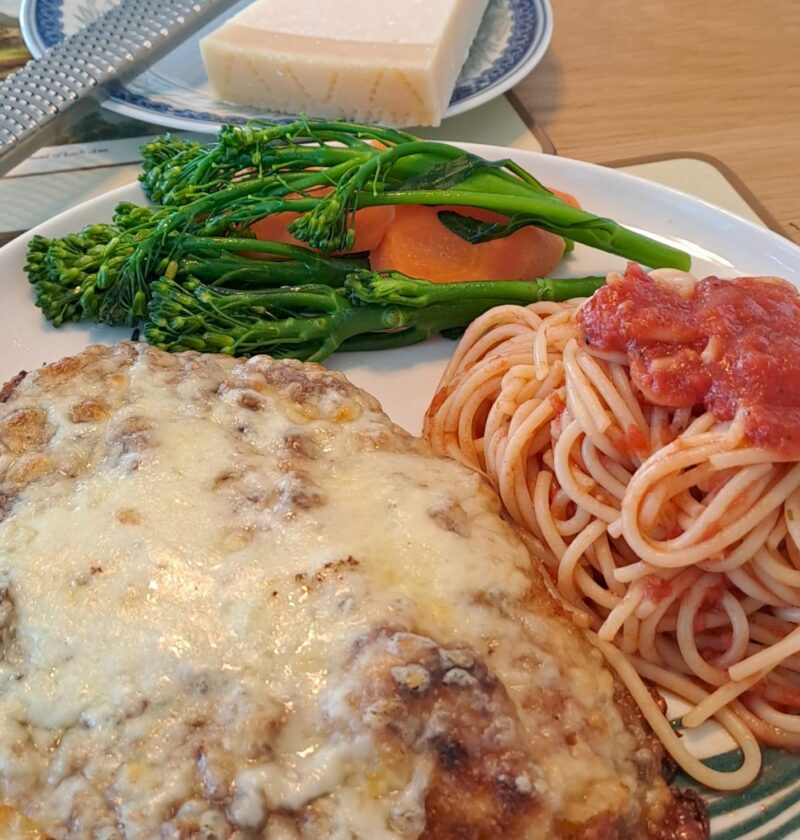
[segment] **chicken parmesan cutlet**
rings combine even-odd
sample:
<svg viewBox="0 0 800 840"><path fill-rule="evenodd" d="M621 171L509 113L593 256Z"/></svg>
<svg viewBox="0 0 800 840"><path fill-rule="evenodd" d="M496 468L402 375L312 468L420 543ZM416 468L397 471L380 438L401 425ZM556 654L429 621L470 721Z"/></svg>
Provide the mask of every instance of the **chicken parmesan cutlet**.
<svg viewBox="0 0 800 840"><path fill-rule="evenodd" d="M243 360L191 353L171 355L141 344L96 347L18 378L0 390L0 833L4 837L236 840L391 840L479 840L543 838L698 838L708 836L702 805L671 790L661 776L661 750L595 649L552 597L525 545L501 516L498 499L481 476L443 457L389 421L375 399L323 367L261 357Z"/></svg>

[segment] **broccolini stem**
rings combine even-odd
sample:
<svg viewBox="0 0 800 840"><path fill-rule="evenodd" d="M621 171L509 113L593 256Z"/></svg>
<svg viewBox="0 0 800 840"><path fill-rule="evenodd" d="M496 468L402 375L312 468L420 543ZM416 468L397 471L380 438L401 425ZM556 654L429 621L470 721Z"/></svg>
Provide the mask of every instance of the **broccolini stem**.
<svg viewBox="0 0 800 840"><path fill-rule="evenodd" d="M565 203L553 196L531 194L526 197L516 195L476 193L459 190L449 190L445 193L421 190L385 192L376 194L360 193L358 200L358 207L411 204L432 205L450 204L456 206L488 209L510 217L525 217L531 224L558 235L653 268L667 267L688 270L691 264L691 257L685 252L632 231L607 218L598 217Z"/></svg>
<svg viewBox="0 0 800 840"><path fill-rule="evenodd" d="M311 283L320 284L338 288L343 286L346 277L356 266L350 261L341 267L332 266L310 269L308 265L294 260L265 260L229 257L224 258L180 259L178 276L194 277L211 286L238 289L266 288L284 285L298 286ZM368 264L365 259L357 267L364 270Z"/></svg>
<svg viewBox="0 0 800 840"><path fill-rule="evenodd" d="M435 283L410 277L394 271L378 273L360 271L349 274L344 287L352 300L367 303L397 304L414 307L426 307L438 303L448 303L458 301L490 301L507 304L527 304L543 300L563 301L568 299L588 297L604 284L605 277L586 277L570 279L539 278L534 280L478 281L454 283Z"/></svg>
<svg viewBox="0 0 800 840"><path fill-rule="evenodd" d="M262 254L290 259L316 261L327 264L331 259L304 247L276 241L237 237L205 237L188 235L181 238L180 244L181 250L191 253L215 250L240 253L244 252ZM355 263L364 262L356 260Z"/></svg>
<svg viewBox="0 0 800 840"><path fill-rule="evenodd" d="M227 125L220 131L219 142L231 148L250 147L256 145L262 147L275 143L290 145L298 145L332 141L337 142L374 140L390 145L416 141L416 137L400 130L381 126L336 120L312 119L302 117L294 121L282 123L273 123L254 120L245 126Z"/></svg>
<svg viewBox="0 0 800 840"><path fill-rule="evenodd" d="M211 285L238 288L260 284L264 286L287 285L322 284L338 287L342 286L348 273L368 268L368 260L352 257L328 257L299 246L271 241L233 237L208 237L186 236L180 240L180 250L188 255L179 259L178 268L180 272L192 275ZM258 255L277 258L267 260Z"/></svg>
<svg viewBox="0 0 800 840"><path fill-rule="evenodd" d="M166 277L153 283L149 322L145 325L145 336L150 343L171 351L190 349L239 355L268 354L279 357L292 357L308 361L322 361L350 339L371 333L370 347L378 341L377 334L386 331L385 345L397 346L426 338L435 332L465 325L497 302L484 300L433 304L422 308L392 305L368 304L352 305L342 291L320 286L245 292L215 289L194 281L185 288ZM398 334L410 330L414 333L401 339ZM349 349L357 349L360 343L352 341Z"/></svg>

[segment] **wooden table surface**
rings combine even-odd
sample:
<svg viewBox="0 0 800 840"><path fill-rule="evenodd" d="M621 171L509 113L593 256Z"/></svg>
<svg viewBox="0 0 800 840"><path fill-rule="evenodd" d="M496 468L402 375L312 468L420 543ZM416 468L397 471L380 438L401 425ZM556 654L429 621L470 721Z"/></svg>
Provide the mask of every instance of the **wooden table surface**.
<svg viewBox="0 0 800 840"><path fill-rule="evenodd" d="M674 152L698 153L714 157L734 172L791 239L800 243L800 2L796 0L700 0L552 0L555 28L552 44L541 64L513 90L518 100L550 138L560 155L601 163Z"/></svg>

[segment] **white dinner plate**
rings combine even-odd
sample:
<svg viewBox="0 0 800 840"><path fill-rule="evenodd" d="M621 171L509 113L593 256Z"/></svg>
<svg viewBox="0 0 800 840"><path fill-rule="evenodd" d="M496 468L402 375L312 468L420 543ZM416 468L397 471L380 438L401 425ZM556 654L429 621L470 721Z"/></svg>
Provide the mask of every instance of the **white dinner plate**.
<svg viewBox="0 0 800 840"><path fill-rule="evenodd" d="M181 130L215 133L223 123L244 123L253 118L278 118L282 116L243 106L227 104L213 97L201 60L198 43L200 38L251 1L242 0L147 71L124 85L116 85L107 107L123 115ZM524 78L544 56L552 36L553 18L549 0L490 0L484 19L458 80L445 118L468 111L498 96ZM115 4L119 0L23 0L20 12L20 24L26 47L37 57Z"/></svg>
<svg viewBox="0 0 800 840"><path fill-rule="evenodd" d="M685 249L692 255L692 270L699 276L772 275L785 277L800 287L800 248L779 235L696 198L617 171L577 161L523 151L467 144L463 148L491 159L511 157L545 183L574 194L587 210L609 217L649 235ZM27 243L32 235L56 236L76 231L86 224L109 220L118 201L145 201L139 186L133 183L67 211L0 249L0 336L4 337L0 363L0 383L18 372L81 350L88 343L113 341L130 336L130 330L86 325L69 325L56 329L46 323L37 309L24 270ZM423 416L454 343L440 338L412 347L382 352L335 354L326 364L344 371L356 383L379 398L392 419L418 434ZM800 758L781 751L764 749L764 769L758 781L744 792L722 795L702 791L711 813L714 840L745 838L772 840L794 836L800 828ZM625 265L621 259L578 245L562 267L561 276L599 274ZM708 726L686 738L696 753L713 761L718 768L737 764L737 759L725 737Z"/></svg>

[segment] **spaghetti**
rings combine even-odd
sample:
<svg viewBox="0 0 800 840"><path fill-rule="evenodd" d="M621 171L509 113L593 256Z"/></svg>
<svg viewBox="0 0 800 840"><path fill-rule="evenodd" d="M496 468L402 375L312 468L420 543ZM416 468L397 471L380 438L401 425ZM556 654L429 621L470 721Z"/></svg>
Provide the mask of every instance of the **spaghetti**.
<svg viewBox="0 0 800 840"><path fill-rule="evenodd" d="M759 742L800 750L800 466L798 453L754 442L747 417L760 413L744 402L706 408L696 394L689 405L658 405L652 397L654 369L676 376L662 358L675 358L675 348L645 351L630 354L588 344L579 314L586 301L562 303L540 302L527 307L499 306L479 318L467 330L447 368L426 417L425 435L437 450L483 472L498 491L511 518L530 535L560 593L585 624L676 762L701 783L727 791L752 782L760 768ZM683 723L692 728L713 717L730 733L743 752L743 765L733 773L714 771L692 756L656 704L642 680L679 695L693 706ZM696 288L689 275L654 273L655 285L687 298ZM705 336L696 353L721 363L718 338ZM611 287L632 278L610 277Z"/></svg>

